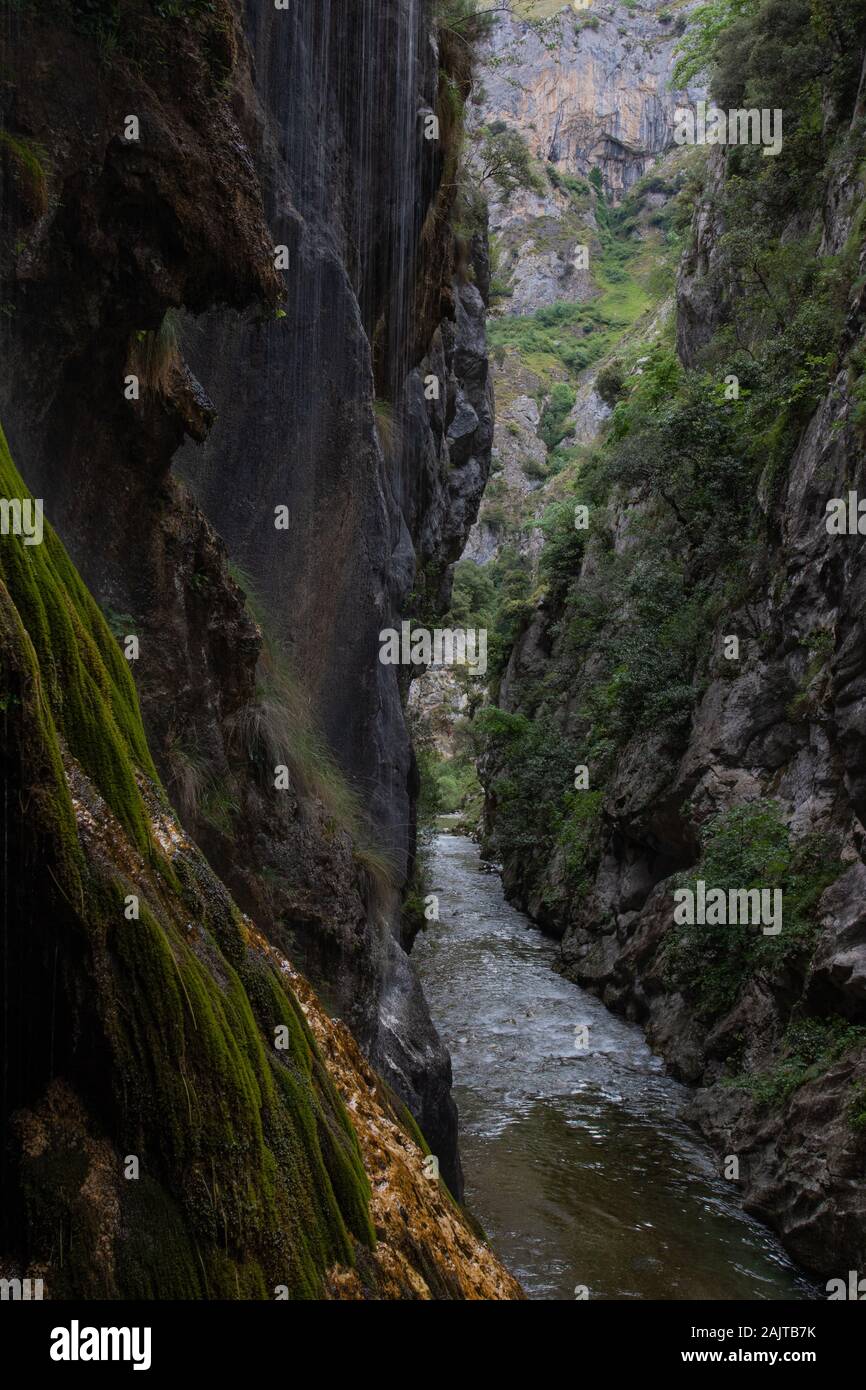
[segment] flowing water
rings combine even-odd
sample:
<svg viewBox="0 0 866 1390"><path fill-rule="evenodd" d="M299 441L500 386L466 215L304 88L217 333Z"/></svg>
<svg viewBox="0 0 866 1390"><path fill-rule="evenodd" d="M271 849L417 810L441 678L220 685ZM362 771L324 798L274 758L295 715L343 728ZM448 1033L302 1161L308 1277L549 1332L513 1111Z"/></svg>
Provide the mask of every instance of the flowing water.
<svg viewBox="0 0 866 1390"><path fill-rule="evenodd" d="M778 1299L814 1297L814 1289L799 1277L772 1236L739 1210L730 1184L719 1177L715 1159L681 1117L689 1091L666 1075L638 1028L609 1013L599 1001L553 971L558 947L504 900L499 875L484 868L472 840L443 833L437 837L432 879L442 915L419 937L413 952L435 1023L452 1054L468 1205L485 1227L493 1246L533 1299L573 1299L580 1285L595 1299ZM581 1026L588 1026L588 1048L575 1048Z"/></svg>

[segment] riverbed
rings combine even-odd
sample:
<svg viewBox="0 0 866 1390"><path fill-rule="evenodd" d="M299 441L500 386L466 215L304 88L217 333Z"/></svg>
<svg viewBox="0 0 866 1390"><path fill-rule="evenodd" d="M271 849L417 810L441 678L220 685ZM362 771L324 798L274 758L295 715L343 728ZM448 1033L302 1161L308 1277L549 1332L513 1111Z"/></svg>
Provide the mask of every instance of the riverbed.
<svg viewBox="0 0 866 1390"><path fill-rule="evenodd" d="M558 946L505 901L499 875L481 862L477 846L465 837L444 833L436 837L432 889L438 896L440 917L419 936L413 952L435 1022L452 1055L468 1206L482 1223L495 1250L533 1299L691 1299L722 1300L812 1298L815 1290L799 1276L772 1235L739 1209L733 1185L721 1178L715 1158L683 1118L688 1090L665 1074L663 1064L650 1051L639 1028L611 1014L597 999L554 972Z"/></svg>

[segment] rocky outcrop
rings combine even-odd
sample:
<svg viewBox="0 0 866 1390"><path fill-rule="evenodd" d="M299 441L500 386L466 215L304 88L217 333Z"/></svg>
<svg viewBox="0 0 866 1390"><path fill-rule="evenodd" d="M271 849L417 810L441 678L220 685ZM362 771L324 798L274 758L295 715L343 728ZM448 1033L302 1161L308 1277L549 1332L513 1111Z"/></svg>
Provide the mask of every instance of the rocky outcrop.
<svg viewBox="0 0 866 1390"><path fill-rule="evenodd" d="M466 56L441 53L427 6L310 4L284 11L216 5L187 16L158 16L134 3L96 18L74 6L56 26L28 11L6 45L4 177L3 305L10 343L0 382L0 404L19 463L118 634L139 639L133 670L155 759L184 824L244 906L312 977L419 1120L455 1193L461 1189L449 1063L396 932L401 888L412 869L416 777L397 675L378 662L378 631L418 606L431 613L448 600L449 569L473 520L486 474L492 422L484 343L484 233L474 239L475 284L451 230L450 145L423 140L423 113L441 107L440 68L466 95ZM170 470L184 436L198 443L180 462L198 503ZM290 768L290 786L275 794L274 767ZM289 530L275 529L275 507L287 507ZM442 384L436 401L423 384L432 373ZM116 39L101 50L94 23Z"/></svg>

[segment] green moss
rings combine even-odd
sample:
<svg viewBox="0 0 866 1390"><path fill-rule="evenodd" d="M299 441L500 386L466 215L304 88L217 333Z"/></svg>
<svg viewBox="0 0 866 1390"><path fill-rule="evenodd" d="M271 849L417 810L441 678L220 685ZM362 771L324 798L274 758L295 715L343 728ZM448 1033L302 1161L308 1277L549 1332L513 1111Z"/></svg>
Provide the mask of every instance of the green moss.
<svg viewBox="0 0 866 1390"><path fill-rule="evenodd" d="M116 1039L125 1096L124 1132L136 1133L179 1195L207 1273L209 1296L233 1297L233 1270L215 1255L220 1246L251 1267L267 1289L286 1284L292 1297L317 1297L322 1272L335 1262L353 1263L350 1233L366 1244L373 1244L367 1205L369 1194L354 1133L295 1005L271 967L247 957L242 968L249 995L237 973L221 960L222 981L217 982L192 946L168 935L145 907L134 930L119 928L114 934L114 950L139 1006L133 1016L119 1015ZM284 1051L274 1047L274 1027L286 1025L290 1043Z"/></svg>
<svg viewBox="0 0 866 1390"><path fill-rule="evenodd" d="M136 1180L125 1182L123 1209L125 1229L132 1235L120 1243L118 1254L118 1283L130 1300L159 1299L163 1300L198 1299L206 1295L204 1269L186 1229L180 1207L158 1183L145 1173Z"/></svg>
<svg viewBox="0 0 866 1390"><path fill-rule="evenodd" d="M8 131L0 130L0 152L8 161L21 203L29 216L34 219L42 215L47 207L48 197L45 167L46 155L44 150L34 142L21 137L12 136Z"/></svg>
<svg viewBox="0 0 866 1390"><path fill-rule="evenodd" d="M128 670L104 620L53 532L47 526L42 544L30 546L14 535L0 541L0 629L5 711L0 727L3 766L15 767L29 810L13 836L30 860L52 868L33 889L35 928L48 944L59 901L72 929L60 940L62 1001L74 1025L67 1050L49 1063L40 1086L59 1078L82 1105L82 1132L55 1134L44 1161L19 1155L20 1181L8 1197L9 1212L27 1229L31 1258L46 1264L53 1297L271 1298L280 1284L295 1298L319 1298L324 1274L334 1263L353 1264L356 1245L373 1246L368 1185L356 1136L299 1007L274 966L249 949L245 922L225 889L192 845L168 862L151 839L149 801L163 805ZM83 852L63 767L64 743L115 813L99 826L99 856ZM82 1190L97 1140L114 1152L116 1206L111 1259L105 1258L105 1210ZM0 496L27 497L0 433ZM125 1181L120 1164L127 1153L138 1157L141 1177ZM139 919L126 920L123 901L130 892L139 898ZM24 968L41 969L39 940L33 956L21 954ZM287 1028L289 1046L274 1047L274 1028ZM26 976L15 987L27 993Z"/></svg>
<svg viewBox="0 0 866 1390"><path fill-rule="evenodd" d="M40 672L42 687L56 728L139 849L147 853L151 844L148 819L136 782L136 768L156 780L138 709L135 689L125 661L99 609L81 581L52 528L46 522L42 544L25 545L22 536L0 536L0 573L33 645ZM5 437L0 429L0 497L25 499L31 497L11 459Z"/></svg>

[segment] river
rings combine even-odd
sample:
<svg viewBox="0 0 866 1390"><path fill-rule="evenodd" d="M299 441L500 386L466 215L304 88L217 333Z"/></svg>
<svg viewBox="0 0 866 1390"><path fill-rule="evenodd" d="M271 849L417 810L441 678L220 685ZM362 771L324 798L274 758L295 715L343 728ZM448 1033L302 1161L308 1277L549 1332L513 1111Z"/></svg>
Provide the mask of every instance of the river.
<svg viewBox="0 0 866 1390"><path fill-rule="evenodd" d="M419 936L413 951L435 1023L452 1054L468 1205L482 1223L494 1248L533 1299L574 1299L584 1289L592 1299L711 1299L720 1300L814 1298L817 1292L794 1270L775 1238L740 1210L730 1184L719 1176L714 1156L681 1118L689 1091L669 1077L647 1046L639 1028L609 1013L597 999L554 972L558 946L505 901L498 875L481 864L477 846L467 838L445 833L436 836L432 890L438 894L440 917ZM588 1030L588 1047L576 1048L583 1026Z"/></svg>

